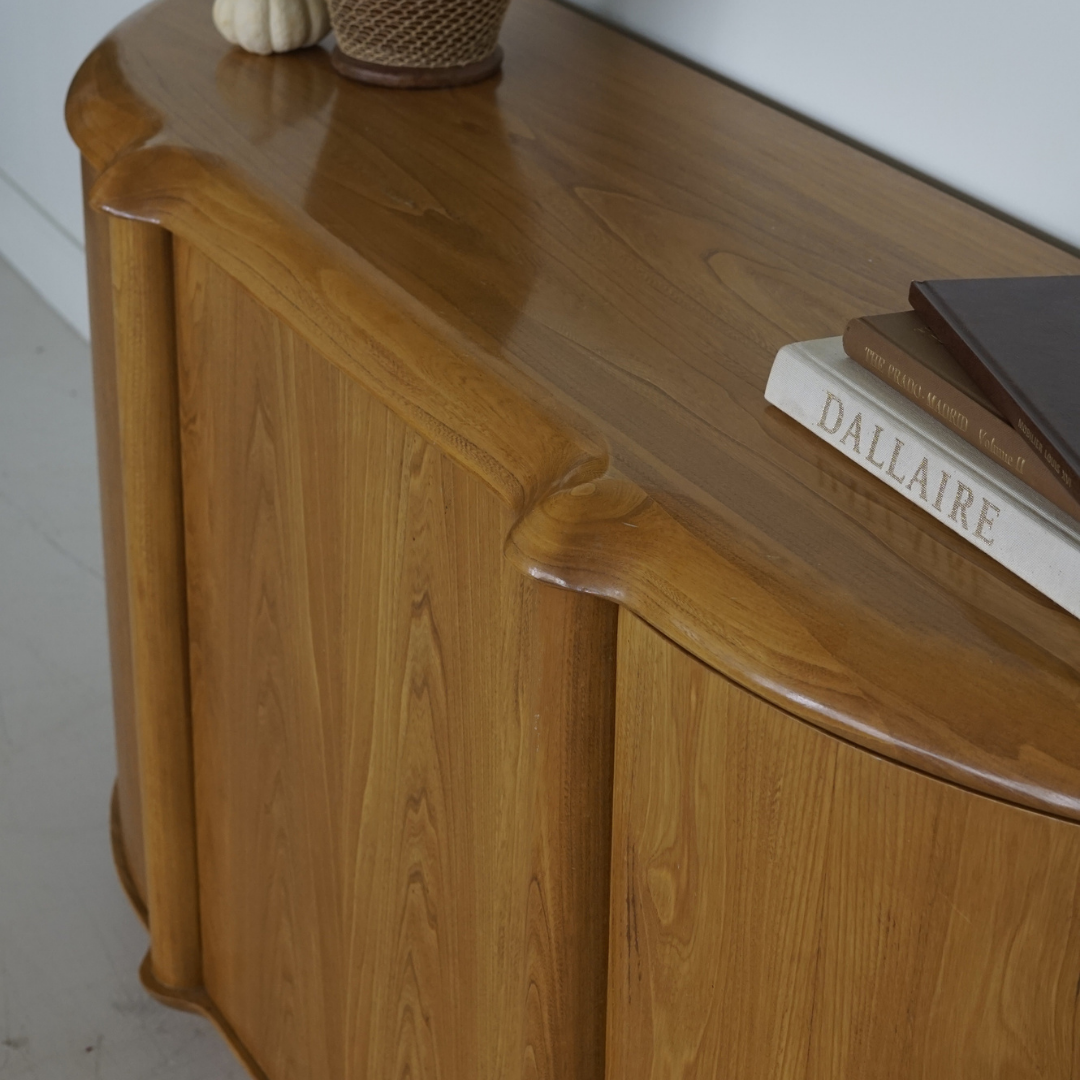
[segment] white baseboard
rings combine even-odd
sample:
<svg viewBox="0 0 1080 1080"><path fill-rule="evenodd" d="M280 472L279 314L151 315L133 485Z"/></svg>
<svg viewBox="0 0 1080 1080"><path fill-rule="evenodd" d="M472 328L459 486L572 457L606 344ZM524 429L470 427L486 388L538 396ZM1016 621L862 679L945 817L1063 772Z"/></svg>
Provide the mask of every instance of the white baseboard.
<svg viewBox="0 0 1080 1080"><path fill-rule="evenodd" d="M85 339L89 339L89 318L84 248L4 174L0 172L0 255L10 263L69 325Z"/></svg>

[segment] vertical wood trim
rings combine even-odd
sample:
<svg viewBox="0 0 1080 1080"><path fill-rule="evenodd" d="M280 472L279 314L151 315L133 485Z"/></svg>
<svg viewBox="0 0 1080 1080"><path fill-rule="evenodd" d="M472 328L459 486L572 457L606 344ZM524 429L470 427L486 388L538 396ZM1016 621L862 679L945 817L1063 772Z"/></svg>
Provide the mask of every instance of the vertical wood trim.
<svg viewBox="0 0 1080 1080"><path fill-rule="evenodd" d="M112 693L117 753L116 811L113 823L123 844L123 857L137 898L145 908L146 886L141 805L132 682L132 652L128 592L113 313L109 217L84 203L85 229L88 274L96 433L110 651ZM85 160L83 164L83 189L87 195L97 175Z"/></svg>
<svg viewBox="0 0 1080 1080"><path fill-rule="evenodd" d="M604 599L537 582L536 686L533 694L539 725L536 815L533 827L534 854L527 913L528 927L526 1017L526 1039L533 1070L521 1074L560 1080L604 1080L606 1011L615 715L615 683L618 606Z"/></svg>
<svg viewBox="0 0 1080 1080"><path fill-rule="evenodd" d="M193 785L178 398L171 236L163 229L149 224L113 217L109 220L115 349L134 707L136 722L153 973L164 987L196 987L202 982Z"/></svg>

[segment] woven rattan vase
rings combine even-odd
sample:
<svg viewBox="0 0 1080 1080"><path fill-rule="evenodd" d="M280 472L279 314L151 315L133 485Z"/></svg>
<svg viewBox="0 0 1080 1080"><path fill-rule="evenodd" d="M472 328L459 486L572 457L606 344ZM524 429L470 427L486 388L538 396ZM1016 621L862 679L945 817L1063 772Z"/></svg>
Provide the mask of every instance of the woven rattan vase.
<svg viewBox="0 0 1080 1080"><path fill-rule="evenodd" d="M499 69L503 55L497 39L509 0L329 0L330 17L338 41L332 61L339 72L358 81L387 86L420 88L465 85L490 76Z"/></svg>

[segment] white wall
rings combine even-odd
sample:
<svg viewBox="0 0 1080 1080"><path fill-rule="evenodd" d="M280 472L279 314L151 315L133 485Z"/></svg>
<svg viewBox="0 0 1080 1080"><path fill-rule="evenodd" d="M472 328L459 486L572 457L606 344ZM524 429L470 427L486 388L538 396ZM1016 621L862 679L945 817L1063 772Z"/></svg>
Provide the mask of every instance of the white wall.
<svg viewBox="0 0 1080 1080"><path fill-rule="evenodd" d="M72 326L86 336L88 331L79 157L64 127L63 106L67 88L82 59L112 27L140 5L143 0L0 0L0 252Z"/></svg>
<svg viewBox="0 0 1080 1080"><path fill-rule="evenodd" d="M828 0L574 0L586 8L1065 241L1080 247L1080 2L1074 0Z"/></svg>
<svg viewBox="0 0 1080 1080"><path fill-rule="evenodd" d="M1080 2L1075 0L953 0L761 0L577 0L587 8L1079 247L1080 241ZM69 82L84 54L116 23L139 5L140 0L0 0L0 252L81 332L87 326L77 154L63 126L63 100Z"/></svg>

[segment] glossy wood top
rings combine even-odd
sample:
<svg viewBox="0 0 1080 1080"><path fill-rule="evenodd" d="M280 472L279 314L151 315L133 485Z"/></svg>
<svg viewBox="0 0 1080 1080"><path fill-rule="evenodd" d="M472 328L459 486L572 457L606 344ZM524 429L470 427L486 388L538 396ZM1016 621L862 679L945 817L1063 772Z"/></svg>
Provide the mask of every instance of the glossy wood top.
<svg viewBox="0 0 1080 1080"><path fill-rule="evenodd" d="M765 403L762 392L774 352L787 341L839 334L851 316L902 308L911 279L1080 272L1080 260L549 0L514 0L503 36L507 61L501 78L464 89L411 93L363 87L336 76L323 49L264 59L232 50L214 32L206 4L163 0L126 21L84 64L69 96L68 125L99 178L91 199L101 209L162 223L211 256L308 340L494 489L520 514L506 550L529 573L617 599L727 676L814 724L903 762L1006 799L1080 820L1080 623Z"/></svg>

